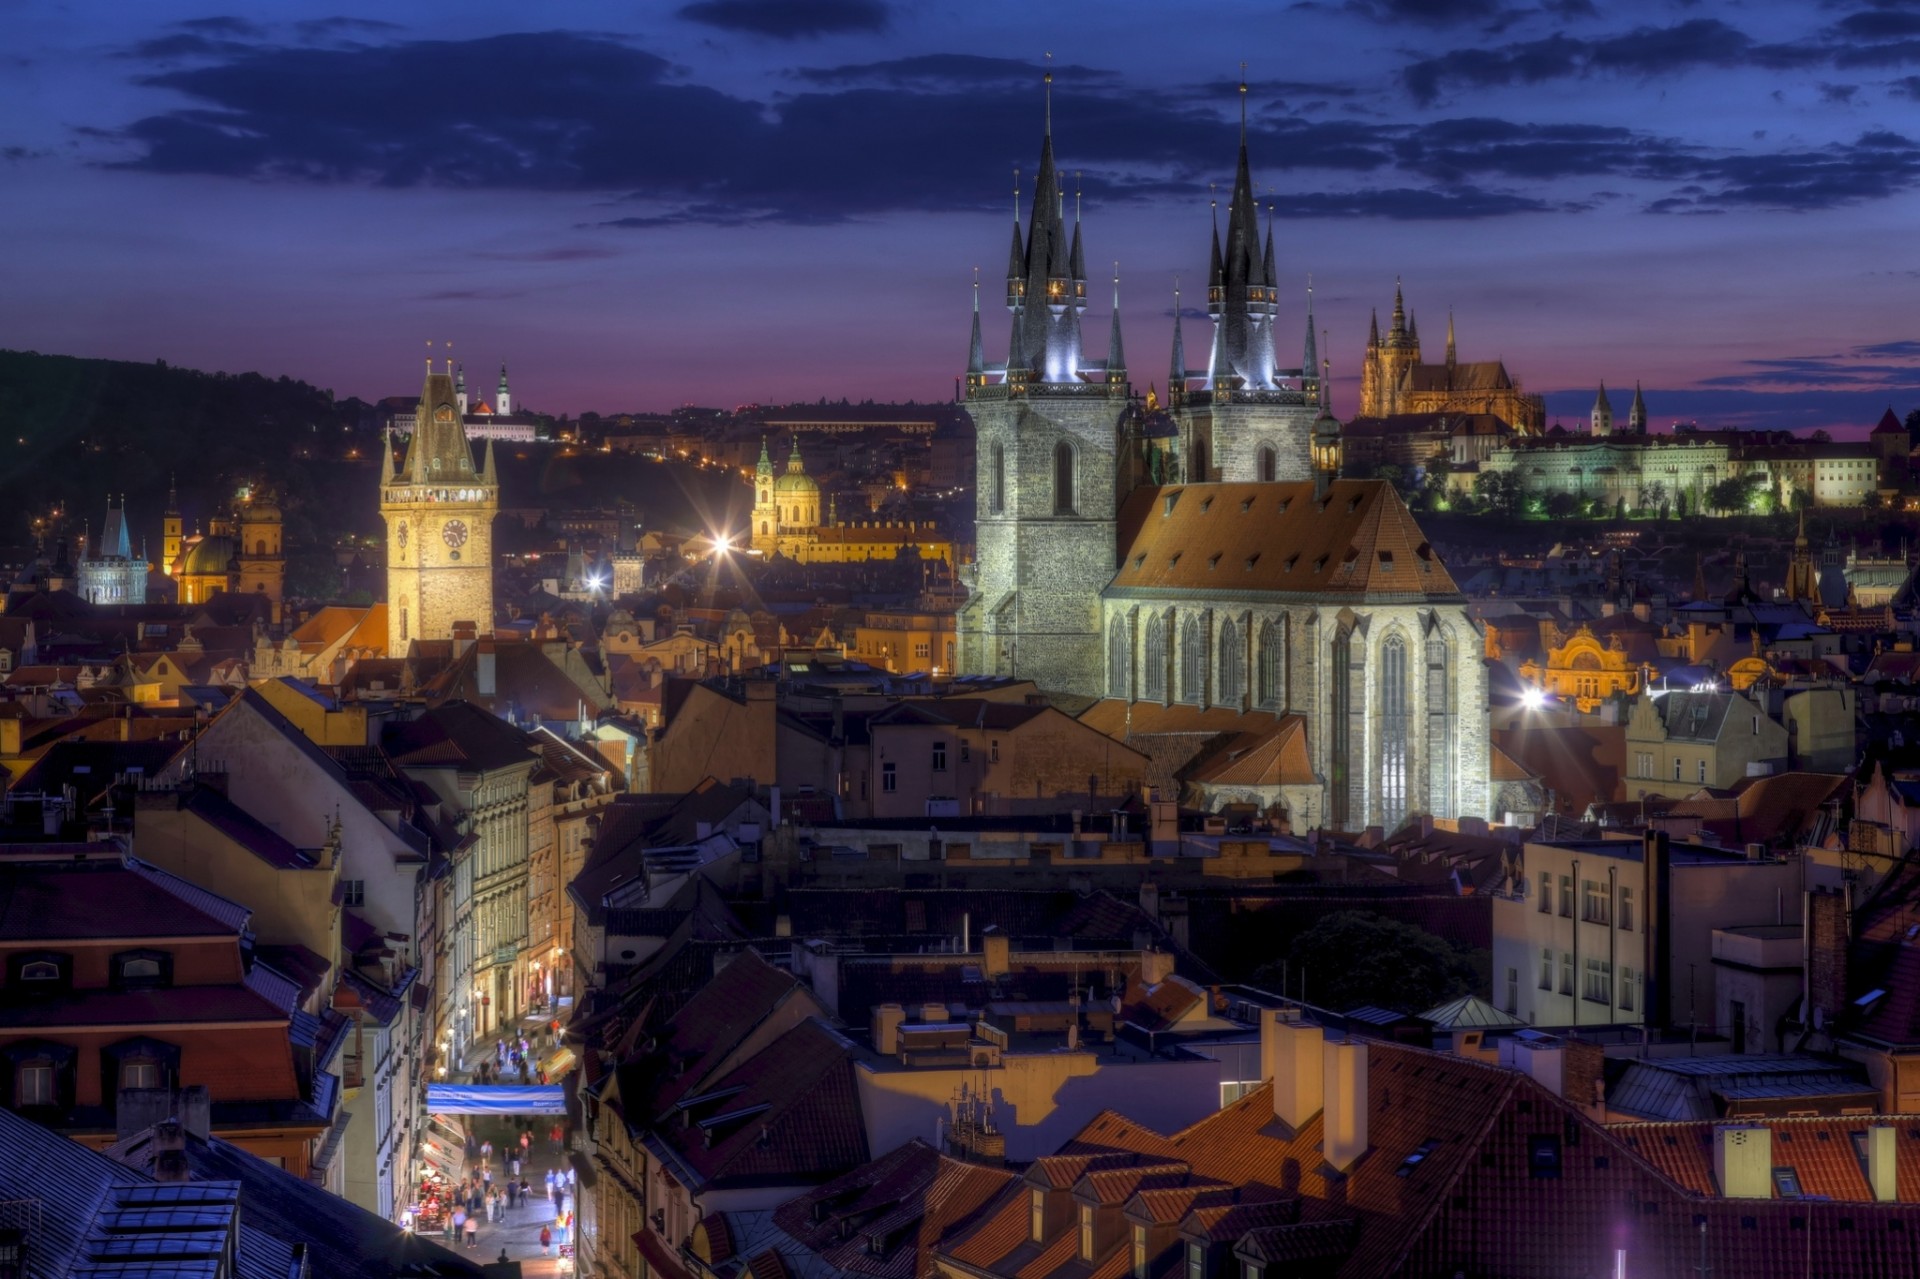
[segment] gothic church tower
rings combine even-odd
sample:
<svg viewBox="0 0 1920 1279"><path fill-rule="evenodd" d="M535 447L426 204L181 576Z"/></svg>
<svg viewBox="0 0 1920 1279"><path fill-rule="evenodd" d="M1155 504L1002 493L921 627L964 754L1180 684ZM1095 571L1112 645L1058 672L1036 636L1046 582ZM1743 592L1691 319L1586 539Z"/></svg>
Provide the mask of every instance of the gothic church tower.
<svg viewBox="0 0 1920 1279"><path fill-rule="evenodd" d="M476 471L459 410L452 372L435 373L429 361L412 437L396 472L392 449L386 450L380 508L387 532L388 654L405 657L413 640L449 640L458 621L474 623L480 634L490 634L494 625L491 535L499 504L499 489L491 439L481 468Z"/></svg>
<svg viewBox="0 0 1920 1279"><path fill-rule="evenodd" d="M1129 400L1122 355L1117 316L1110 331L1107 361L1089 360L1082 349L1081 317L1089 303L1078 210L1070 239L1051 135L1050 108L1027 227L1023 236L1017 202L1005 294L1013 324L1005 366L987 366L976 323L969 353L966 407L977 431L976 562L971 598L959 617L961 671L1031 679L1047 691L1096 694L1103 674L1099 594L1114 574L1117 434Z"/></svg>

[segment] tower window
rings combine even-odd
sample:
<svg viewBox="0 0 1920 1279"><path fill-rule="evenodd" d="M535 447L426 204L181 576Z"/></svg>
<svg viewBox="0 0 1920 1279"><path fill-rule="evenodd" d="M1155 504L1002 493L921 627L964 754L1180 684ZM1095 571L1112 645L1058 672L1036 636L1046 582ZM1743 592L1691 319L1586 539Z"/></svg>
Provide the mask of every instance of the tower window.
<svg viewBox="0 0 1920 1279"><path fill-rule="evenodd" d="M1004 447L996 442L990 449L989 504L990 512L994 514L1005 513L1005 462Z"/></svg>
<svg viewBox="0 0 1920 1279"><path fill-rule="evenodd" d="M1270 446L1262 446L1258 453L1257 475L1260 482L1272 482L1276 479L1277 471L1277 456L1275 450Z"/></svg>
<svg viewBox="0 0 1920 1279"><path fill-rule="evenodd" d="M1065 440L1056 445L1054 452L1054 514L1059 515L1070 515L1076 512L1075 488L1076 474L1076 462L1073 446Z"/></svg>
<svg viewBox="0 0 1920 1279"><path fill-rule="evenodd" d="M1399 635L1388 637L1382 653L1381 686L1382 735L1381 758L1381 803L1383 827L1390 831L1397 828L1406 815L1408 801L1409 727L1410 713L1407 680L1406 644Z"/></svg>

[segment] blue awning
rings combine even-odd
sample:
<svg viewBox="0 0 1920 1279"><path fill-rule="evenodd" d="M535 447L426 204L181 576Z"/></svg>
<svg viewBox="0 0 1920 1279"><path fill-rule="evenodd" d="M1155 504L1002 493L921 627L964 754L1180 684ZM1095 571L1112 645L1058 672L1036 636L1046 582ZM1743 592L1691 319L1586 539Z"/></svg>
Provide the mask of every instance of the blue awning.
<svg viewBox="0 0 1920 1279"><path fill-rule="evenodd" d="M544 1114L559 1115L565 1113L564 1090L561 1085L472 1085L430 1084L427 1091L428 1111L446 1114Z"/></svg>

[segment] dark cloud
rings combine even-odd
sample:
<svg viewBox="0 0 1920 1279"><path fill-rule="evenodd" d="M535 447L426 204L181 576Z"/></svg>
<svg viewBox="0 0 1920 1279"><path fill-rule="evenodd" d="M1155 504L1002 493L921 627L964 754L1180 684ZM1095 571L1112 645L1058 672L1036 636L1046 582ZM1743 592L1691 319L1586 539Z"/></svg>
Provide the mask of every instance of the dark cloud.
<svg viewBox="0 0 1920 1279"><path fill-rule="evenodd" d="M1790 387L1867 388L1878 390L1920 386L1920 340L1898 340L1857 346L1840 353L1763 358L1740 361L1739 371L1701 380L1703 386L1742 388Z"/></svg>
<svg viewBox="0 0 1920 1279"><path fill-rule="evenodd" d="M419 300L428 301L493 301L506 300L525 296L524 292L474 289L448 289L419 294Z"/></svg>
<svg viewBox="0 0 1920 1279"><path fill-rule="evenodd" d="M1920 101L1920 75L1910 75L1893 82L1892 88L1893 94Z"/></svg>
<svg viewBox="0 0 1920 1279"><path fill-rule="evenodd" d="M1834 31L1850 37L1875 40L1904 37L1920 36L1920 12L1904 11L1885 8L1850 14L1835 25Z"/></svg>
<svg viewBox="0 0 1920 1279"><path fill-rule="evenodd" d="M399 24L380 20L340 16L299 21L293 28L302 41L315 43L334 40L382 37L404 30Z"/></svg>
<svg viewBox="0 0 1920 1279"><path fill-rule="evenodd" d="M766 104L684 81L666 60L614 37L549 32L466 40L399 40L367 47L259 46L143 79L188 97L185 107L136 120L117 136L139 150L122 168L271 180L615 193L603 226L822 224L900 211L1004 208L1014 164L1031 174L1039 112L1039 63L941 54L801 72L802 89ZM1262 102L1249 127L1255 159L1288 193L1271 201L1282 215L1454 220L1583 207L1602 197L1567 194L1583 178L1657 183L1661 190L1635 193L1655 213L1700 213L1732 208L1809 209L1879 198L1920 185L1920 148L1902 135L1876 131L1832 148L1734 154L1618 126L1522 123L1480 116L1411 123L1401 119L1318 119ZM1203 197L1229 177L1235 84L1156 89L1095 69L1073 68L1072 90L1054 95L1055 142L1070 185L1098 203ZM1325 194L1291 175L1347 175Z"/></svg>
<svg viewBox="0 0 1920 1279"><path fill-rule="evenodd" d="M1283 196L1273 202L1280 216L1291 218L1341 218L1364 217L1403 221L1444 221L1502 217L1521 213L1563 211L1566 206L1526 196L1466 186L1452 189L1395 188L1344 192L1326 192Z"/></svg>
<svg viewBox="0 0 1920 1279"><path fill-rule="evenodd" d="M677 11L682 19L722 30L782 40L808 39L837 34L883 31L890 15L882 0L697 0Z"/></svg>
<svg viewBox="0 0 1920 1279"><path fill-rule="evenodd" d="M619 256L619 251L610 247L590 245L575 245L516 251L477 251L472 256L479 259L493 261L549 263L567 261L602 260Z"/></svg>
<svg viewBox="0 0 1920 1279"><path fill-rule="evenodd" d="M210 36L194 32L174 32L143 40L128 49L119 52L114 56L140 60L166 62L188 59L209 59L240 56L255 52L253 43Z"/></svg>
<svg viewBox="0 0 1920 1279"><path fill-rule="evenodd" d="M1351 0L1346 7L1351 11L1385 23L1410 21L1435 26L1440 26L1481 21L1499 16L1503 7L1497 0Z"/></svg>
<svg viewBox="0 0 1920 1279"><path fill-rule="evenodd" d="M266 29L248 19L230 15L215 15L174 22L171 26L184 30L240 38L259 39L266 35Z"/></svg>
<svg viewBox="0 0 1920 1279"><path fill-rule="evenodd" d="M1429 105L1449 89L1502 87L1597 74L1643 77L1670 75L1697 68L1757 65L1780 69L1819 61L1828 55L1816 48L1793 45L1760 45L1744 33L1715 18L1697 18L1665 27L1644 26L1622 33L1586 40L1562 34L1490 48L1465 48L1414 61L1402 71L1402 83L1415 101Z"/></svg>
<svg viewBox="0 0 1920 1279"><path fill-rule="evenodd" d="M1824 102L1834 105L1846 105L1851 103L1859 91L1860 86L1849 84L1820 83L1818 89Z"/></svg>

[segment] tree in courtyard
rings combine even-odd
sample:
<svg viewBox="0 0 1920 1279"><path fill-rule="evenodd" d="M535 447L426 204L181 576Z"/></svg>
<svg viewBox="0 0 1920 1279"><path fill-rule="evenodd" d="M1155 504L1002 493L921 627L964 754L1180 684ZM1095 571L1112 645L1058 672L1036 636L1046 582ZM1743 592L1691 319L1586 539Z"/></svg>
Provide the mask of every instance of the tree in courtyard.
<svg viewBox="0 0 1920 1279"><path fill-rule="evenodd" d="M1556 492L1547 497L1544 508L1546 514L1550 519L1561 520L1572 518L1581 513L1581 501L1573 495L1565 492Z"/></svg>
<svg viewBox="0 0 1920 1279"><path fill-rule="evenodd" d="M1704 504L1707 509L1723 513L1739 512L1745 509L1749 490L1746 480L1741 477L1732 477L1715 483L1708 491Z"/></svg>
<svg viewBox="0 0 1920 1279"><path fill-rule="evenodd" d="M1306 1002L1339 1011L1370 1005L1401 1012L1417 1012L1475 991L1485 985L1482 972L1486 956L1417 927L1366 911L1341 911L1326 916L1295 939L1284 962L1267 963L1253 974L1251 984L1273 992L1298 996L1304 981Z"/></svg>

